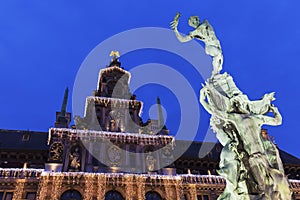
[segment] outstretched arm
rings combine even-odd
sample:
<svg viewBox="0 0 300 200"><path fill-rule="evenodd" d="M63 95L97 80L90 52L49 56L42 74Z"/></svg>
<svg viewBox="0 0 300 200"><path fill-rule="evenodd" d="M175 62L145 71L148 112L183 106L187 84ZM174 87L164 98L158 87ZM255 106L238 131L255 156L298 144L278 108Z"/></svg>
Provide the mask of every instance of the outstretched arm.
<svg viewBox="0 0 300 200"><path fill-rule="evenodd" d="M261 118L263 124L270 125L274 126L281 125L282 121L282 117L278 110L278 108L272 105L271 104L270 109L272 113L273 111L274 117L266 116L263 115L259 118Z"/></svg>
<svg viewBox="0 0 300 200"><path fill-rule="evenodd" d="M208 94L208 89L204 86L200 91L200 98L199 100L202 105L208 113L212 114L212 110L210 105L207 103L206 98Z"/></svg>
<svg viewBox="0 0 300 200"><path fill-rule="evenodd" d="M170 24L171 27L174 31L178 40L181 42L185 42L189 41L193 39L193 37L189 35L186 36L182 36L179 32L177 28L178 26L179 16L180 18L180 13L177 13L175 17L174 18L174 19Z"/></svg>

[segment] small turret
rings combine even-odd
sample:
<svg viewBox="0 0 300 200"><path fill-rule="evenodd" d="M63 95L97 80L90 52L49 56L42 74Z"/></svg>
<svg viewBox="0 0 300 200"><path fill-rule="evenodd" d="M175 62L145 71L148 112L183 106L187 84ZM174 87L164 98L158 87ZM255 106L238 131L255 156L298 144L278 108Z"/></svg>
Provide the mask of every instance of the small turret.
<svg viewBox="0 0 300 200"><path fill-rule="evenodd" d="M158 110L158 127L163 127L164 125L164 119L163 115L162 110L160 99L161 98L157 97L156 102L157 102Z"/></svg>
<svg viewBox="0 0 300 200"><path fill-rule="evenodd" d="M129 99L132 95L129 90L129 87L130 73L119 66L121 66L121 64L119 60L120 55L118 51L113 51L110 53L111 59L110 64L104 69L100 70L100 71L97 90L94 92L94 96L103 97L113 98L124 99Z"/></svg>
<svg viewBox="0 0 300 200"><path fill-rule="evenodd" d="M55 127L58 128L68 128L69 126L71 115L71 113L67 113L66 110L68 98L68 87L67 87L64 94L64 97L62 105L61 110L60 112L56 112L56 118Z"/></svg>
<svg viewBox="0 0 300 200"><path fill-rule="evenodd" d="M61 109L60 117L65 117L66 113L66 109L68 98L68 86L65 90L64 97Z"/></svg>
<svg viewBox="0 0 300 200"><path fill-rule="evenodd" d="M169 130L166 127L164 122L165 122L162 110L161 102L159 97L157 97L156 102L157 102L158 110L158 126L160 130L159 133L161 135L167 135L169 134Z"/></svg>

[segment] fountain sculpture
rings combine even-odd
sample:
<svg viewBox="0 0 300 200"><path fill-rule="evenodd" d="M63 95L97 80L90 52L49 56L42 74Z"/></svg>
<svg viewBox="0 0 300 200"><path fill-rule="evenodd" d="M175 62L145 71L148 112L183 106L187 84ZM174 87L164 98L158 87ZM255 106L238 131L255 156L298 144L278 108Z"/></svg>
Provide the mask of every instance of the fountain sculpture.
<svg viewBox="0 0 300 200"><path fill-rule="evenodd" d="M201 24L198 16L193 16L189 18L189 25L195 29L186 36L182 36L177 28L180 15L178 12L171 24L171 26L180 42L186 42L195 38L205 43L205 52L213 58L213 69L211 77L207 80L200 92L200 101L203 106L211 115L210 124L223 148L221 153L218 173L226 179L226 187L223 193L219 196L218 200L256 200L260 199L269 200L286 200L291 199L291 195L287 178L284 174L282 163L276 146L269 140L262 137L261 128L263 124L276 126L281 124L282 120L281 116L277 108L271 103L274 99L274 93L265 94L261 100L254 101L250 101L246 95L237 87L231 76L227 73L219 73L222 69L223 59L222 51L220 43L215 34L213 27L205 19Z"/></svg>

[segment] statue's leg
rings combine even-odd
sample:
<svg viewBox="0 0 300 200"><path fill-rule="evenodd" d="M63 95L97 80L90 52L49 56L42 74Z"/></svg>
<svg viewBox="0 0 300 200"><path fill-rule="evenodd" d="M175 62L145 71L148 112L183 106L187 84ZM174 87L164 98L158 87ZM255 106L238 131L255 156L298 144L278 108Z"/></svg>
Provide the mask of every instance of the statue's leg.
<svg viewBox="0 0 300 200"><path fill-rule="evenodd" d="M273 185L274 183L271 176L269 172L270 171L269 162L265 156L258 153L257 154L251 155L249 159L250 168L255 182L257 183L258 187L258 192L261 196L262 194L262 199L270 199L271 193L272 195Z"/></svg>
<svg viewBox="0 0 300 200"><path fill-rule="evenodd" d="M242 192L240 191L247 191L247 188L243 188L239 189L239 186L243 186L237 181L239 181L241 164L237 157L236 153L229 149L229 144L226 144L222 150L220 157L221 158L220 165L220 170L217 170L219 174L226 179L226 187L224 191L220 197L219 196L218 200L235 200L241 199Z"/></svg>
<svg viewBox="0 0 300 200"><path fill-rule="evenodd" d="M220 73L221 69L222 71L223 60L223 56L221 53L217 55L218 56L213 57L213 63L212 61L213 67L213 72L211 73L216 74Z"/></svg>
<svg viewBox="0 0 300 200"><path fill-rule="evenodd" d="M284 174L280 170L272 169L270 170L270 174L272 178L273 181L274 179L274 186L272 189L272 196L271 194L272 199L285 200L290 200L291 198L291 192L289 186L288 180Z"/></svg>
<svg viewBox="0 0 300 200"><path fill-rule="evenodd" d="M223 55L221 49L217 48L216 46L208 45L205 48L206 54L211 56L213 59L213 63L212 61L213 67L213 74L217 74L218 73L222 70L223 60Z"/></svg>

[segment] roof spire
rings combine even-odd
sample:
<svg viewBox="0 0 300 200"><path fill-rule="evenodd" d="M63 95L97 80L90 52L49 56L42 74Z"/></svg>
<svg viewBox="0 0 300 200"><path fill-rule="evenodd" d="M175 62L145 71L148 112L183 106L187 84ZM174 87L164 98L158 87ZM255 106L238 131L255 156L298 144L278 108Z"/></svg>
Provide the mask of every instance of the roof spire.
<svg viewBox="0 0 300 200"><path fill-rule="evenodd" d="M121 56L120 55L118 51L111 51L110 54L111 58L112 57L111 61L114 62L112 61L119 60L117 59Z"/></svg>
<svg viewBox="0 0 300 200"><path fill-rule="evenodd" d="M162 107L161 104L160 99L161 98L157 97L156 102L157 102L158 110L158 127L160 128L164 127L164 119L162 111Z"/></svg>
<svg viewBox="0 0 300 200"><path fill-rule="evenodd" d="M65 90L64 97L62 105L61 110L60 112L57 112L56 117L57 115L56 119L55 126L57 128L67 128L69 126L68 121L66 110L68 98L68 86Z"/></svg>
<svg viewBox="0 0 300 200"><path fill-rule="evenodd" d="M66 87L64 95L63 103L62 104L60 116L63 117L65 117L66 114L66 110L68 98L68 87Z"/></svg>
<svg viewBox="0 0 300 200"><path fill-rule="evenodd" d="M112 51L111 50L110 55L112 58L109 66L107 67L111 67L115 66L120 67L121 65L121 64L118 59L120 56L119 52L117 51Z"/></svg>

